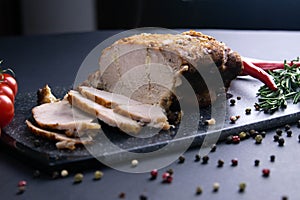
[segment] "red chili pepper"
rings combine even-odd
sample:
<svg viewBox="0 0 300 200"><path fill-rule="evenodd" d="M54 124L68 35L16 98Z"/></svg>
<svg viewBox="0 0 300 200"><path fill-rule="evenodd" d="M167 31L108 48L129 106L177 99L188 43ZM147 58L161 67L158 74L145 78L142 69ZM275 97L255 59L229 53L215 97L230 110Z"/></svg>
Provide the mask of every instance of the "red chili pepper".
<svg viewBox="0 0 300 200"><path fill-rule="evenodd" d="M244 65L243 74L245 75L249 75L260 80L261 81L265 84L272 90L276 91L277 89L277 87L271 75L270 76L267 72L260 68L255 65L247 59L243 59L243 67Z"/></svg>
<svg viewBox="0 0 300 200"><path fill-rule="evenodd" d="M256 66L266 71L270 71L278 69L284 69L284 62L282 61L267 61L254 59L248 58L246 58L244 56L243 60L246 60L250 62ZM300 62L296 62L292 61L286 63L290 65L290 66L295 65L298 67L300 66Z"/></svg>

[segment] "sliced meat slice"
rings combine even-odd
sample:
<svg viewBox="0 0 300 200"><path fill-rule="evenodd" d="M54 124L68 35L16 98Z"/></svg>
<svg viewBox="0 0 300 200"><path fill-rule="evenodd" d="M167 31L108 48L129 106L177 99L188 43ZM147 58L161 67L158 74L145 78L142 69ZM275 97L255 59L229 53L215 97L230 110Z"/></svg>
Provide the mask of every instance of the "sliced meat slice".
<svg viewBox="0 0 300 200"><path fill-rule="evenodd" d="M84 86L80 86L78 89L81 94L91 100L92 100L97 103L108 108L112 108L118 105L124 105L122 104L129 105L136 105L141 104L140 102L133 100L126 96L101 90L95 88Z"/></svg>
<svg viewBox="0 0 300 200"><path fill-rule="evenodd" d="M40 127L46 129L61 130L65 130L66 135L71 136L75 136L85 131L82 130L97 130L102 127L97 123L93 122L96 118L76 108L73 108L67 100L63 100L61 101L52 103L48 103L37 106L32 109L33 118Z"/></svg>
<svg viewBox="0 0 300 200"><path fill-rule="evenodd" d="M149 126L166 130L168 130L170 127L168 120L161 107L155 105L145 104L141 104L139 105L119 105L114 108L114 112L118 113L122 115L127 116L135 120L137 120L148 124L148 127Z"/></svg>
<svg viewBox="0 0 300 200"><path fill-rule="evenodd" d="M51 140L58 141L55 146L59 149L69 149L73 150L76 148L75 145L82 145L91 144L92 142L92 138L90 137L80 138L70 138L62 134L51 131L45 130L38 127L32 124L30 121L26 120L27 127L28 127L31 132L39 136L41 136L47 138Z"/></svg>
<svg viewBox="0 0 300 200"><path fill-rule="evenodd" d="M111 126L116 127L127 133L138 133L141 129L141 127L138 122L114 112L112 109L110 109L98 104L91 100L86 98L79 93L79 92L72 90L68 92L68 94L67 98L72 105L86 112L95 116L102 121Z"/></svg>

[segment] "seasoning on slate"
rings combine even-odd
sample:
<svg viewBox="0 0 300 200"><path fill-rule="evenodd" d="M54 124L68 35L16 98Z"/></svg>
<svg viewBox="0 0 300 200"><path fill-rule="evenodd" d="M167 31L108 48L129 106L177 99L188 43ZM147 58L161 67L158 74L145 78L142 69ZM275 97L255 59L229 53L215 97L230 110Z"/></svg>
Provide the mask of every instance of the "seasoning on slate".
<svg viewBox="0 0 300 200"><path fill-rule="evenodd" d="M273 162L275 161L275 155L271 155L270 157L270 161Z"/></svg>
<svg viewBox="0 0 300 200"><path fill-rule="evenodd" d="M284 146L285 141L284 138L279 138L278 143L279 146Z"/></svg>
<svg viewBox="0 0 300 200"><path fill-rule="evenodd" d="M276 128L276 133L279 137L280 136L282 135L282 130L278 128L277 130Z"/></svg>
<svg viewBox="0 0 300 200"><path fill-rule="evenodd" d="M238 164L238 160L239 159L235 158L231 160L232 166L237 166Z"/></svg>
<svg viewBox="0 0 300 200"><path fill-rule="evenodd" d="M257 144L261 144L261 143L263 139L263 137L259 134L255 136L256 145Z"/></svg>
<svg viewBox="0 0 300 200"><path fill-rule="evenodd" d="M82 182L83 178L84 177L82 173L77 173L76 175L75 173L74 179L74 183L78 183Z"/></svg>
<svg viewBox="0 0 300 200"><path fill-rule="evenodd" d="M219 161L218 159L218 165L217 166L219 167L223 167L224 163L224 161L220 159Z"/></svg>
<svg viewBox="0 0 300 200"><path fill-rule="evenodd" d="M289 129L291 128L289 124L286 124L285 127L285 131L291 130Z"/></svg>
<svg viewBox="0 0 300 200"><path fill-rule="evenodd" d="M247 133L245 132L240 132L239 135L240 139L242 140L247 138Z"/></svg>
<svg viewBox="0 0 300 200"><path fill-rule="evenodd" d="M278 142L278 141L280 137L276 134L276 135L273 136L274 142Z"/></svg>
<svg viewBox="0 0 300 200"><path fill-rule="evenodd" d="M66 170L62 170L61 172L61 176L64 177L68 176L68 171Z"/></svg>
<svg viewBox="0 0 300 200"><path fill-rule="evenodd" d="M220 186L221 185L217 182L216 181L213 185L213 191L216 192L219 190Z"/></svg>
<svg viewBox="0 0 300 200"><path fill-rule="evenodd" d="M94 176L94 180L98 180L102 178L103 176L103 172L98 170L96 172L95 170Z"/></svg>
<svg viewBox="0 0 300 200"><path fill-rule="evenodd" d="M235 99L230 99L230 106L234 106L236 102Z"/></svg>
<svg viewBox="0 0 300 200"><path fill-rule="evenodd" d="M196 154L195 157L195 161L197 162L201 160L201 156L198 154Z"/></svg>
<svg viewBox="0 0 300 200"><path fill-rule="evenodd" d="M153 178L153 180L157 178L158 174L158 170L157 169L153 169L150 173L151 177L152 180Z"/></svg>
<svg viewBox="0 0 300 200"><path fill-rule="evenodd" d="M244 192L246 188L246 183L242 182L239 184L239 190L240 192Z"/></svg>
<svg viewBox="0 0 300 200"><path fill-rule="evenodd" d="M136 167L138 164L138 160L135 159L131 161L131 165L132 167Z"/></svg>
<svg viewBox="0 0 300 200"><path fill-rule="evenodd" d="M185 159L185 157L181 155L180 157L179 155L178 162L180 163L184 163Z"/></svg>
<svg viewBox="0 0 300 200"><path fill-rule="evenodd" d="M217 148L217 145L215 144L214 143L211 147L211 152L215 152Z"/></svg>
<svg viewBox="0 0 300 200"><path fill-rule="evenodd" d="M265 168L265 169L262 170L262 173L264 177L268 177L270 174L270 169Z"/></svg>
<svg viewBox="0 0 300 200"><path fill-rule="evenodd" d="M198 195L202 194L203 191L201 187L199 186L197 186L196 191L196 195Z"/></svg>
<svg viewBox="0 0 300 200"><path fill-rule="evenodd" d="M236 135L234 136L232 136L232 143L237 144L240 142L240 137Z"/></svg>
<svg viewBox="0 0 300 200"><path fill-rule="evenodd" d="M246 108L245 111L246 115L250 115L251 113L251 108Z"/></svg>
<svg viewBox="0 0 300 200"><path fill-rule="evenodd" d="M202 161L203 164L207 164L209 159L209 157L210 156L207 155L203 156Z"/></svg>
<svg viewBox="0 0 300 200"><path fill-rule="evenodd" d="M292 135L292 130L287 130L286 135L287 133L287 137L291 137Z"/></svg>
<svg viewBox="0 0 300 200"><path fill-rule="evenodd" d="M259 166L260 160L256 159L254 162L255 167L256 166Z"/></svg>

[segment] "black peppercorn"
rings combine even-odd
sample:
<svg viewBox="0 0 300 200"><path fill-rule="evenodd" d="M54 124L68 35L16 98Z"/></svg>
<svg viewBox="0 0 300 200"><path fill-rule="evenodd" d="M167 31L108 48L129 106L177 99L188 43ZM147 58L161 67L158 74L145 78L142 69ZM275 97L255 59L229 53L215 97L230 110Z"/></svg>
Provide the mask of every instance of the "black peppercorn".
<svg viewBox="0 0 300 200"><path fill-rule="evenodd" d="M227 144L231 144L232 142L232 137L234 136L231 135L226 138L226 142Z"/></svg>
<svg viewBox="0 0 300 200"><path fill-rule="evenodd" d="M266 132L265 131L261 131L260 134L264 139L266 135Z"/></svg>
<svg viewBox="0 0 300 200"><path fill-rule="evenodd" d="M203 156L202 161L203 164L207 164L209 159L209 157L210 156L207 155Z"/></svg>
<svg viewBox="0 0 300 200"><path fill-rule="evenodd" d="M251 108L246 108L245 111L246 115L250 115L251 113Z"/></svg>
<svg viewBox="0 0 300 200"><path fill-rule="evenodd" d="M122 191L119 195L120 200L121 199L124 199L126 196L127 195L123 192Z"/></svg>
<svg viewBox="0 0 300 200"><path fill-rule="evenodd" d="M183 156L179 156L178 161L180 163L184 163L185 159L185 157Z"/></svg>
<svg viewBox="0 0 300 200"><path fill-rule="evenodd" d="M255 167L256 166L259 166L260 160L256 159L254 162Z"/></svg>
<svg viewBox="0 0 300 200"><path fill-rule="evenodd" d="M140 195L140 200L147 200L148 199L147 196L143 195Z"/></svg>
<svg viewBox="0 0 300 200"><path fill-rule="evenodd" d="M202 193L202 189L199 185L196 189L196 195L200 195Z"/></svg>
<svg viewBox="0 0 300 200"><path fill-rule="evenodd" d="M282 130L278 128L277 130L276 128L276 133L279 137L280 136L282 135Z"/></svg>
<svg viewBox="0 0 300 200"><path fill-rule="evenodd" d="M270 161L273 162L275 161L275 155L271 155L270 157Z"/></svg>
<svg viewBox="0 0 300 200"><path fill-rule="evenodd" d="M218 165L217 166L219 167L223 167L224 163L224 161L220 159L219 161L218 159Z"/></svg>
<svg viewBox="0 0 300 200"><path fill-rule="evenodd" d="M289 129L291 128L290 125L286 124L288 125L285 125L285 131L291 130Z"/></svg>
<svg viewBox="0 0 300 200"><path fill-rule="evenodd" d="M217 145L215 144L214 143L211 147L211 152L215 152L217 148Z"/></svg>
<svg viewBox="0 0 300 200"><path fill-rule="evenodd" d="M258 133L256 130L253 129L249 131L250 136L253 138L255 138Z"/></svg>
<svg viewBox="0 0 300 200"><path fill-rule="evenodd" d="M287 133L287 137L291 137L292 135L292 130L287 130L286 135Z"/></svg>
<svg viewBox="0 0 300 200"><path fill-rule="evenodd" d="M278 141L279 146L284 146L285 141L284 138L280 138Z"/></svg>
<svg viewBox="0 0 300 200"><path fill-rule="evenodd" d="M283 200L288 200L288 197L287 196L283 196L282 199Z"/></svg>
<svg viewBox="0 0 300 200"><path fill-rule="evenodd" d="M238 159L234 158L236 159L233 159L231 160L232 166L237 166L238 164Z"/></svg>
<svg viewBox="0 0 300 200"><path fill-rule="evenodd" d="M278 141L280 137L276 134L276 135L273 136L274 142L278 142Z"/></svg>
<svg viewBox="0 0 300 200"><path fill-rule="evenodd" d="M237 100L241 100L241 97L239 96L237 96Z"/></svg>
<svg viewBox="0 0 300 200"><path fill-rule="evenodd" d="M235 99L230 99L230 106L234 106L236 102Z"/></svg>
<svg viewBox="0 0 300 200"><path fill-rule="evenodd" d="M171 168L170 168L165 172L169 173L170 177L171 176L174 174L174 170Z"/></svg>
<svg viewBox="0 0 300 200"><path fill-rule="evenodd" d="M195 162L197 162L201 160L201 156L198 154L196 154L195 157Z"/></svg>

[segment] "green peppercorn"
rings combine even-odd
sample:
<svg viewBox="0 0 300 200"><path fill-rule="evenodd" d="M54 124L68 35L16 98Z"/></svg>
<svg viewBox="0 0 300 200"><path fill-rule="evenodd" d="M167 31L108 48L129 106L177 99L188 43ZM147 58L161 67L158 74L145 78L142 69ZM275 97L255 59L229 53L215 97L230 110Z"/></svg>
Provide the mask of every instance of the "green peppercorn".
<svg viewBox="0 0 300 200"><path fill-rule="evenodd" d="M249 131L250 136L253 138L255 138L258 133L256 130L253 129Z"/></svg>
<svg viewBox="0 0 300 200"><path fill-rule="evenodd" d="M250 115L251 113L251 108L246 108L245 111L246 115Z"/></svg>
<svg viewBox="0 0 300 200"><path fill-rule="evenodd" d="M226 138L226 142L227 144L231 144L232 142L232 140L233 136L231 135Z"/></svg>
<svg viewBox="0 0 300 200"><path fill-rule="evenodd" d="M244 192L246 188L246 183L242 182L239 184L239 190L240 192Z"/></svg>
<svg viewBox="0 0 300 200"><path fill-rule="evenodd" d="M259 133L258 136L257 134L255 138L256 144L261 144L261 143L263 139L263 138Z"/></svg>
<svg viewBox="0 0 300 200"><path fill-rule="evenodd" d="M198 195L202 194L203 191L201 187L199 186L197 186L196 191L196 195Z"/></svg>
<svg viewBox="0 0 300 200"><path fill-rule="evenodd" d="M84 177L82 173L77 173L76 175L75 173L74 179L74 183L78 183L82 182L83 178Z"/></svg>
<svg viewBox="0 0 300 200"><path fill-rule="evenodd" d="M59 173L57 171L53 171L52 173L52 177L53 179L57 179L59 177Z"/></svg>
<svg viewBox="0 0 300 200"><path fill-rule="evenodd" d="M247 138L247 133L245 132L240 132L239 135L240 139L242 140Z"/></svg>
<svg viewBox="0 0 300 200"><path fill-rule="evenodd" d="M95 170L94 176L94 180L98 180L102 178L103 176L103 172L102 172L98 170L96 172Z"/></svg>
<svg viewBox="0 0 300 200"><path fill-rule="evenodd" d="M139 163L138 160L135 159L131 161L131 166L133 167L137 167L138 163Z"/></svg>

